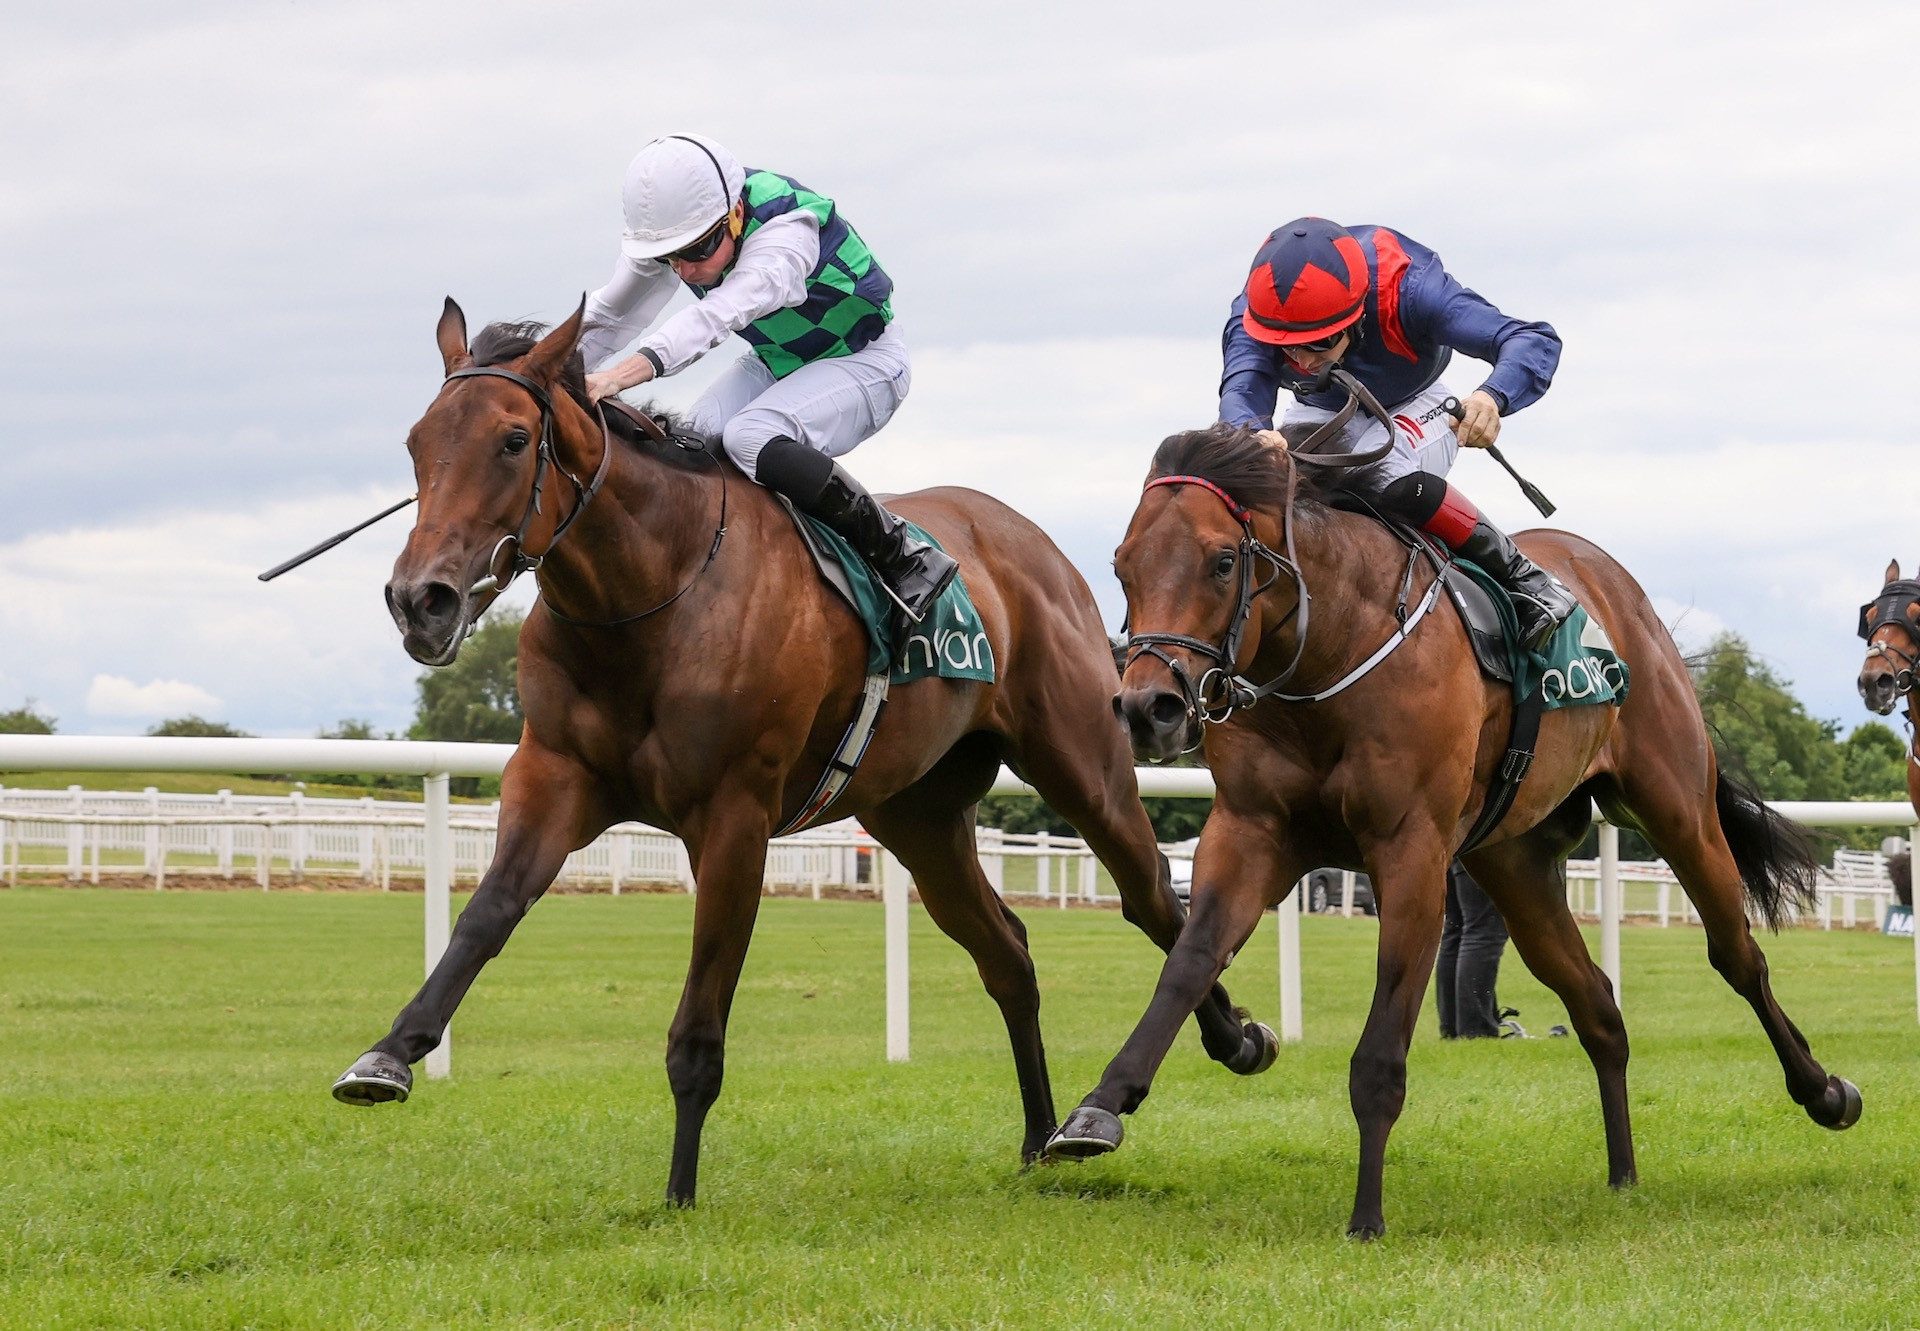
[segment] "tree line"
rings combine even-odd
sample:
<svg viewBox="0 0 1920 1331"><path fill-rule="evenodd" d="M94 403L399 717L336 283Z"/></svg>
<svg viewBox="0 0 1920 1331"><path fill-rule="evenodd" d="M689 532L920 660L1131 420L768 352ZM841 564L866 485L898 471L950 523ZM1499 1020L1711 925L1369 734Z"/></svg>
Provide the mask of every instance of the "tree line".
<svg viewBox="0 0 1920 1331"><path fill-rule="evenodd" d="M1812 717L1784 679L1736 634L1724 633L1688 663L1723 768L1773 800L1904 800L1907 745L1890 726L1869 720L1841 737L1839 722ZM520 616L501 614L489 618L471 635L453 665L423 672L418 680L415 717L403 737L428 740L514 743L520 737L522 716L515 677ZM1074 835L1070 826L1040 800L1029 796L988 796L980 806L980 823L1013 831ZM1207 813L1206 801L1150 797L1145 803L1160 839L1171 842L1197 835ZM56 733L58 722L30 700L0 715L0 733ZM190 715L157 723L147 734L237 736L247 734L224 723ZM410 779L345 773L314 779L370 788L410 786ZM344 719L319 736L360 739L384 738L365 720ZM483 796L497 792L497 781L463 778L458 793ZM1854 829L1842 834L1849 843L1874 847L1882 835L1877 829ZM1652 851L1629 832L1622 851L1631 858L1649 857Z"/></svg>

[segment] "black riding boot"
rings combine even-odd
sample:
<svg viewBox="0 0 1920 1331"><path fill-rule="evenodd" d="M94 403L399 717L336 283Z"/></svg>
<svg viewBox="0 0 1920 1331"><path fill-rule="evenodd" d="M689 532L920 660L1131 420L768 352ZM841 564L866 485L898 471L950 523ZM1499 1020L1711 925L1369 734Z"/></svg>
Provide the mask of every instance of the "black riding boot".
<svg viewBox="0 0 1920 1331"><path fill-rule="evenodd" d="M1509 537L1482 517L1456 551L1474 561L1499 581L1512 599L1517 612L1522 646L1530 652L1544 652L1554 633L1578 605L1576 600L1557 579L1534 563L1515 546Z"/></svg>
<svg viewBox="0 0 1920 1331"><path fill-rule="evenodd" d="M802 512L821 520L850 543L868 563L908 619L919 623L957 574L958 564L938 548L913 538L904 521L884 508L832 459L792 439L778 437L766 443L755 464L757 481L791 500Z"/></svg>
<svg viewBox="0 0 1920 1331"><path fill-rule="evenodd" d="M1490 523L1464 494L1441 477L1415 471L1387 483L1373 498L1380 506L1439 539L1454 553L1466 556L1493 576L1510 595L1518 615L1521 644L1530 652L1541 652L1578 603L1563 585L1521 553L1504 533Z"/></svg>

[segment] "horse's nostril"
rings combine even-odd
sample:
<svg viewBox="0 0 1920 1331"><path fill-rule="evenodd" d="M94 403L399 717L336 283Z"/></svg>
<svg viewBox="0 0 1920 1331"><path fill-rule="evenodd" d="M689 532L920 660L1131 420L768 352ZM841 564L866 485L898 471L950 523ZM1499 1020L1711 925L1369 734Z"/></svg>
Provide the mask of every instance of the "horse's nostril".
<svg viewBox="0 0 1920 1331"><path fill-rule="evenodd" d="M1111 699L1112 709L1116 719L1124 719L1124 709L1121 697L1117 692Z"/></svg>
<svg viewBox="0 0 1920 1331"><path fill-rule="evenodd" d="M436 582L426 585L418 603L423 616L429 622L437 621L456 612L459 604L459 595L449 584Z"/></svg>
<svg viewBox="0 0 1920 1331"><path fill-rule="evenodd" d="M1171 692L1163 692L1155 696L1147 708L1149 718L1158 726L1164 727L1173 725L1185 717L1186 709L1181 700Z"/></svg>

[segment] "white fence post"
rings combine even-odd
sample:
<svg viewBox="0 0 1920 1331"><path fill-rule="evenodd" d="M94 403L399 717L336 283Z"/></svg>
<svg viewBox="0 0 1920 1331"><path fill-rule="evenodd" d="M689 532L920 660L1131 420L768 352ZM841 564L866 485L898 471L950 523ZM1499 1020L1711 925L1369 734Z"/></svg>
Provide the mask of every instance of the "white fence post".
<svg viewBox="0 0 1920 1331"><path fill-rule="evenodd" d="M1600 911L1602 968L1612 982L1616 1003L1620 1003L1621 989L1620 933L1622 905L1619 871L1619 829L1610 823L1602 822L1598 829L1600 856Z"/></svg>
<svg viewBox="0 0 1920 1331"><path fill-rule="evenodd" d="M362 796L360 802L366 822L359 830L358 839L359 873L362 881L370 883L373 878L373 851L375 811L373 796Z"/></svg>
<svg viewBox="0 0 1920 1331"><path fill-rule="evenodd" d="M305 815L304 803L305 797L303 789L295 789L290 792L290 801L294 823L291 828L290 853L290 863L291 877L297 882L304 881L308 846L308 829L302 820Z"/></svg>
<svg viewBox="0 0 1920 1331"><path fill-rule="evenodd" d="M1278 942L1278 978L1280 1013L1280 1036L1283 1041L1296 1042L1304 1038L1302 1029L1300 925L1303 894L1307 887L1303 878L1277 906Z"/></svg>
<svg viewBox="0 0 1920 1331"><path fill-rule="evenodd" d="M449 776L442 772L424 778L426 828L424 888L425 910L425 971L429 977L447 948L450 936L450 893L452 858L452 840L449 822ZM442 1033L439 1043L423 1060L427 1077L441 1080L450 1076L451 1024Z"/></svg>
<svg viewBox="0 0 1920 1331"><path fill-rule="evenodd" d="M156 890L160 887L158 869L162 828L155 822L147 827L144 840L144 871L156 876ZM144 788L148 813L157 818L160 808L158 787L149 786Z"/></svg>
<svg viewBox="0 0 1920 1331"><path fill-rule="evenodd" d="M910 1055L908 930L908 893L909 877L904 867L891 851L881 848L877 854L884 906L886 997L886 1055L889 1062L906 1061Z"/></svg>
<svg viewBox="0 0 1920 1331"><path fill-rule="evenodd" d="M232 823L225 823L218 830L218 867L223 877L230 879L234 876L234 829ZM231 814L233 799L232 790L223 788L218 793L218 806L222 814Z"/></svg>
<svg viewBox="0 0 1920 1331"><path fill-rule="evenodd" d="M68 827L68 876L70 881L80 881L83 871L82 856L85 827L77 821ZM76 815L84 814L83 788L77 783L67 787L72 800L72 812Z"/></svg>

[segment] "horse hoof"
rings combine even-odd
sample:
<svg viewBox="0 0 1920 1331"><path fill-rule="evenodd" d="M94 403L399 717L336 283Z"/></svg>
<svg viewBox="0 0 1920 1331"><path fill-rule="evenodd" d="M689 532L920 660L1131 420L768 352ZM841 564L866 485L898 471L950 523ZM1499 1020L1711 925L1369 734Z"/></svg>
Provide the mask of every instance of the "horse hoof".
<svg viewBox="0 0 1920 1331"><path fill-rule="evenodd" d="M379 1051L370 1051L355 1062L332 1086L332 1095L341 1103L358 1106L369 1106L390 1102L404 1102L409 1096L413 1077L409 1067L390 1054Z"/></svg>
<svg viewBox="0 0 1920 1331"><path fill-rule="evenodd" d="M1230 1071L1243 1076L1257 1075L1270 1069L1278 1058L1279 1042L1273 1031L1265 1023L1251 1022L1243 1026L1244 1041L1240 1055L1227 1064Z"/></svg>
<svg viewBox="0 0 1920 1331"><path fill-rule="evenodd" d="M1842 1131L1856 1124L1862 1113L1862 1097L1858 1087L1846 1079L1836 1076L1830 1078L1829 1092L1837 1090L1841 1099L1840 1111L1831 1118L1813 1112L1813 1107L1809 1107L1809 1115L1820 1125L1836 1131ZM1827 1099L1823 1097L1819 1107L1824 1111Z"/></svg>
<svg viewBox="0 0 1920 1331"><path fill-rule="evenodd" d="M1379 1239L1386 1231L1384 1220L1361 1221L1356 1219L1350 1222L1346 1232L1346 1238L1359 1242L1369 1242Z"/></svg>
<svg viewBox="0 0 1920 1331"><path fill-rule="evenodd" d="M1105 1154L1118 1148L1125 1132L1118 1116L1106 1110L1083 1105L1075 1109L1047 1143L1046 1152L1048 1158L1082 1160Z"/></svg>

